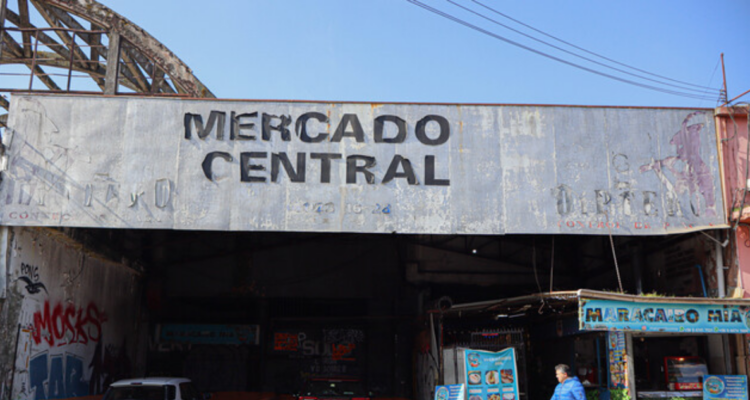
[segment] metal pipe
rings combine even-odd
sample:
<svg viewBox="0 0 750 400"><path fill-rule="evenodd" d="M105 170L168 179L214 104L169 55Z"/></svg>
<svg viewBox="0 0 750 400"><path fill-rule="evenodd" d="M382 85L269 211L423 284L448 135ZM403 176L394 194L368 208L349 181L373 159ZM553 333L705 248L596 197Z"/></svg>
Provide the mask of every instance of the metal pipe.
<svg viewBox="0 0 750 400"><path fill-rule="evenodd" d="M717 240L715 244L716 252L716 274L718 291L717 296L719 298L725 298L726 295L724 271L723 254L723 247L720 240L720 234L721 233L717 232Z"/></svg>
<svg viewBox="0 0 750 400"><path fill-rule="evenodd" d="M728 99L728 95L726 77L724 61L724 53L721 53L721 60L723 79L724 99L726 104L730 101L726 100Z"/></svg>
<svg viewBox="0 0 750 400"><path fill-rule="evenodd" d="M642 273L643 259L642 261L643 253L643 247L642 242L638 241L635 245L632 245L630 250L631 254L631 264L636 294L639 295L643 294L643 284Z"/></svg>
<svg viewBox="0 0 750 400"><path fill-rule="evenodd" d="M703 297L708 297L706 288L704 275L702 267L700 264L695 265L699 272L700 281L702 286L703 293Z"/></svg>

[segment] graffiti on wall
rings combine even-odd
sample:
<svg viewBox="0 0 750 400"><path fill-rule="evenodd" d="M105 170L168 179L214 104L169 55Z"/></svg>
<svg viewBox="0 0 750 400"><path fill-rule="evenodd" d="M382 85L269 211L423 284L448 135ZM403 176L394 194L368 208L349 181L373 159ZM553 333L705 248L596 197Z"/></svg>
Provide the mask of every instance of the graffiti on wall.
<svg viewBox="0 0 750 400"><path fill-rule="evenodd" d="M705 112L692 112L683 119L679 130L670 137L666 151L675 153L662 158L652 157L647 161L632 154L614 153L609 156L611 187L600 187L593 190L581 191L564 182L551 190L559 220L556 226L567 231L632 232L659 231L694 228L696 219L717 216L716 186L713 173L701 153L705 146L701 144L701 136L710 133L705 130L705 123L690 123ZM655 176L656 180L650 184L640 179Z"/></svg>
<svg viewBox="0 0 750 400"><path fill-rule="evenodd" d="M699 216L704 211L710 215L716 215L715 188L711 170L701 157L701 137L704 124L700 123L689 125L690 119L704 112L693 112L684 119L680 130L671 138L670 143L676 149L676 155L657 160L652 159L650 163L640 166L640 172L653 171L669 194L683 194L689 191L690 209L695 216Z"/></svg>
<svg viewBox="0 0 750 400"><path fill-rule="evenodd" d="M23 347L26 366L26 376L21 379L19 393L22 399L36 400L74 397L100 393L116 378L127 375L131 369L125 339L121 346L104 345L103 328L108 316L93 301L85 306L77 307L72 304L53 303L46 299L42 306L34 312L31 321L23 331L29 337Z"/></svg>
<svg viewBox="0 0 750 400"><path fill-rule="evenodd" d="M65 292L66 300L61 300L60 286L48 284L59 280L56 274L64 272L64 262L58 261L41 260L36 256L31 256L33 261L25 260L14 267L13 280L16 284L16 294L21 297L14 377L12 400L33 400L58 399L100 394L114 381L130 375L132 368L126 338L121 332L107 331L111 321L101 298L86 296L85 292ZM35 254L45 254L33 246L48 246L52 250L56 244L35 236L27 243L15 244L22 249L26 246ZM53 250L46 254L56 254ZM87 297L91 300L80 300Z"/></svg>
<svg viewBox="0 0 750 400"><path fill-rule="evenodd" d="M25 263L21 263L21 275L15 281L21 281L25 283L25 288L28 294L36 294L44 290L46 294L48 292L44 284L44 283L39 280L39 267L31 265Z"/></svg>
<svg viewBox="0 0 750 400"><path fill-rule="evenodd" d="M76 307L72 304L66 304L58 303L52 308L49 301L45 301L43 309L34 313L32 336L36 345L40 345L43 339L50 346L61 346L77 343L86 344L90 342L98 342L101 337L103 323L107 321L107 316L92 302L86 307Z"/></svg>

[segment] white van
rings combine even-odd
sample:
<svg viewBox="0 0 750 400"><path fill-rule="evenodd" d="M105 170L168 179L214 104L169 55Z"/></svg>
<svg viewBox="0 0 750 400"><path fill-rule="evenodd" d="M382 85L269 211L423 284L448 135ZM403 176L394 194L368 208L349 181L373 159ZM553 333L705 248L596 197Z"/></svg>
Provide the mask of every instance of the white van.
<svg viewBox="0 0 750 400"><path fill-rule="evenodd" d="M186 378L166 377L151 377L147 378L139 378L122 380L112 383L103 396L103 400L207 400L208 398L201 395L199 391L195 388L190 380Z"/></svg>

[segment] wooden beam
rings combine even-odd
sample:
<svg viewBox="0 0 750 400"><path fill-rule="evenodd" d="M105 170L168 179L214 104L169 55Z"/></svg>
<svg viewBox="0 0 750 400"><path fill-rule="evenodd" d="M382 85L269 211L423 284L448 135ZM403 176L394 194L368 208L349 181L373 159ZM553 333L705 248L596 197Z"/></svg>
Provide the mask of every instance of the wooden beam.
<svg viewBox="0 0 750 400"><path fill-rule="evenodd" d="M41 31L37 31L37 35L38 39L53 51L59 54L64 58L69 59L70 55L65 45L59 43L45 33ZM23 28L37 28L29 23L27 23L22 21L20 16L16 14L11 10L7 10L7 17L8 21L12 22L17 26Z"/></svg>
<svg viewBox="0 0 750 400"><path fill-rule="evenodd" d="M3 31L2 41L5 45L3 51L9 53L18 58L24 58L23 48L6 32L8 31Z"/></svg>
<svg viewBox="0 0 750 400"><path fill-rule="evenodd" d="M146 78L143 74L137 63L132 56L130 52L131 46L127 45L123 45L121 49L121 57L123 61L126 66L129 73L130 74L125 76L130 79L139 87L141 92L150 92L150 86Z"/></svg>
<svg viewBox="0 0 750 400"><path fill-rule="evenodd" d="M48 89L58 91L63 91L47 74L37 63L32 69L32 73L43 83L47 86ZM32 67L29 65L30 69Z"/></svg>
<svg viewBox="0 0 750 400"><path fill-rule="evenodd" d="M81 63L87 67L89 63L89 59L75 43L72 37L67 33L56 29L55 32L62 41L74 55L73 60ZM56 17L53 11L43 4L35 0L32 0L32 3L39 12L40 14L47 22L51 27L60 28L65 28Z"/></svg>
<svg viewBox="0 0 750 400"><path fill-rule="evenodd" d="M28 5L27 0L18 0L19 17L21 22L21 26L26 27L31 25L29 18ZM31 34L27 31L22 33L22 43L21 43L25 57L30 58L32 57L32 51Z"/></svg>
<svg viewBox="0 0 750 400"><path fill-rule="evenodd" d="M91 61L95 63L95 65L99 65L99 57L101 52L100 49L102 45L101 38L102 33L96 33L91 35L91 42L89 43L90 47L90 55L89 57ZM102 28L92 23L91 28L92 31L103 30Z"/></svg>
<svg viewBox="0 0 750 400"><path fill-rule="evenodd" d="M52 52L37 52L36 64L43 66L58 68L67 70L69 66L69 61ZM104 80L105 76L105 71L92 71L84 69L79 66L74 66L72 71L88 74L93 80ZM0 64L22 64L31 65L31 60L20 57L16 58L10 58L0 61Z"/></svg>
<svg viewBox="0 0 750 400"><path fill-rule="evenodd" d="M109 33L109 46L107 56L107 64L105 82L104 94L113 95L117 93L119 70L119 63L121 47L120 44L120 36L118 32L114 31Z"/></svg>
<svg viewBox="0 0 750 400"><path fill-rule="evenodd" d="M173 53L144 30L98 2L94 2L87 0L43 0L47 3L76 15L84 16L86 20L94 22L111 30L118 30L123 38L132 43L150 59L155 61L170 77L177 91L181 93L187 93L195 97L215 97L193 74L191 70L177 57Z"/></svg>
<svg viewBox="0 0 750 400"><path fill-rule="evenodd" d="M36 33L38 40L51 50L60 55L65 61L65 65L61 65L55 61L51 63L43 62L39 64L45 64L56 67L68 69L70 64L70 52L66 46L57 42L57 41L39 29ZM104 91L104 76L106 73L105 69L97 62L90 65L86 63L74 63L73 68L74 71L84 72L90 75L97 85ZM7 10L7 20L20 27L35 28L32 24L23 22L20 17L11 10ZM26 63L26 60L17 60L21 63Z"/></svg>
<svg viewBox="0 0 750 400"><path fill-rule="evenodd" d="M5 32L4 30L6 17L7 1L8 0L0 0L0 32ZM2 37L0 35L0 59L2 59L2 55L4 51L4 41Z"/></svg>

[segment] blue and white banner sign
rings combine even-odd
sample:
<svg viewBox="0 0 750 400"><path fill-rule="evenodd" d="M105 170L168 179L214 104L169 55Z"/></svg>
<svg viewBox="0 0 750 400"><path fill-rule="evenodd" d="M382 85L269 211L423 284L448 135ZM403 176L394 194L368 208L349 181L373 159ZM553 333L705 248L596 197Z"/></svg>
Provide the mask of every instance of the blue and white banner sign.
<svg viewBox="0 0 750 400"><path fill-rule="evenodd" d="M493 352L468 349L464 352L465 362L465 381L467 385L467 392L468 400L519 400L519 395L516 356L513 347L497 352Z"/></svg>
<svg viewBox="0 0 750 400"><path fill-rule="evenodd" d="M435 391L435 395L434 400L466 400L465 395L465 384L456 384L453 385L436 386Z"/></svg>
<svg viewBox="0 0 750 400"><path fill-rule="evenodd" d="M694 333L750 333L750 306L718 304L660 303L656 302L640 303L612 300L588 299L580 298L579 303L579 321L581 330L607 330L661 332Z"/></svg>
<svg viewBox="0 0 750 400"><path fill-rule="evenodd" d="M748 378L746 375L705 375L703 386L703 400L748 400L748 388L747 384Z"/></svg>

